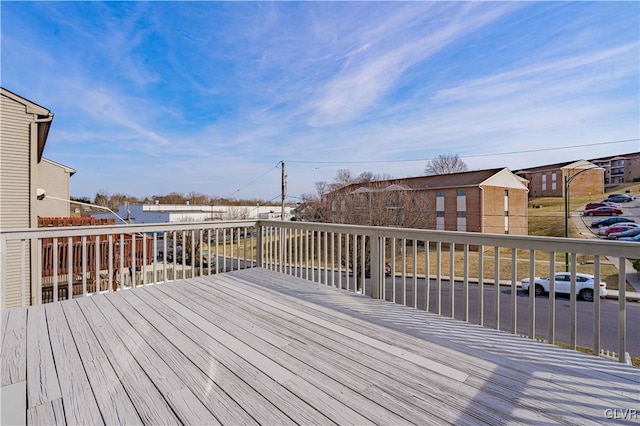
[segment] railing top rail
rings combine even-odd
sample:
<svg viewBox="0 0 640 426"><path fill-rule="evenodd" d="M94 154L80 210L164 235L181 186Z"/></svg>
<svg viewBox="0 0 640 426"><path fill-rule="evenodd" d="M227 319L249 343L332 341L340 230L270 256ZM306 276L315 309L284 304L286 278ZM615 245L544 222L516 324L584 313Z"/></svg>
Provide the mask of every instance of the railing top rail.
<svg viewBox="0 0 640 426"><path fill-rule="evenodd" d="M178 223L78 226L47 228L11 229L0 229L0 238L7 240L62 237L91 236L96 235L179 231L198 229L212 229L259 226L285 227L291 229L309 230L423 241L436 241L466 245L527 249L633 258L640 258L640 245L626 242L589 239L492 234L485 234L469 232L444 231L325 223L270 220L240 220L236 221L211 221Z"/></svg>
<svg viewBox="0 0 640 426"><path fill-rule="evenodd" d="M114 234L123 234L170 231L177 231L197 229L212 229L229 228L253 226L257 225L258 220L240 220L236 221L213 221L172 223L113 225L79 226L31 228L0 229L0 236L8 240L15 240L46 237L45 238L76 236L84 236Z"/></svg>

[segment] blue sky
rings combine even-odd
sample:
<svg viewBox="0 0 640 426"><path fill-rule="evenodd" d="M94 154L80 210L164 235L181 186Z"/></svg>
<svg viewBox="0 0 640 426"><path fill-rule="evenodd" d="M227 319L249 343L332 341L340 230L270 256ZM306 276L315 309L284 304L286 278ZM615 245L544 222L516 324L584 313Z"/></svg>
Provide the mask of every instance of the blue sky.
<svg viewBox="0 0 640 426"><path fill-rule="evenodd" d="M427 160L443 153L458 153L472 170L499 167L519 168L640 150L640 4L636 2L275 2L1 2L1 85L51 110L55 115L44 156L78 170L71 180L71 195L93 197L98 190L139 196L192 191L223 197L273 199L280 194L280 160L286 161L289 200L314 191L315 181L332 181L338 169L350 169L355 175L365 171L402 177L422 175Z"/></svg>

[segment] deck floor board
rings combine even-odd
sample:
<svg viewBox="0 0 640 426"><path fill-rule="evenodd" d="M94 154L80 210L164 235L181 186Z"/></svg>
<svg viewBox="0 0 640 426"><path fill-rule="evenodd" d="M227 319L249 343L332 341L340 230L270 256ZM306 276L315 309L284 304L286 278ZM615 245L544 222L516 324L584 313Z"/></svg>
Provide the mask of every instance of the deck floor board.
<svg viewBox="0 0 640 426"><path fill-rule="evenodd" d="M2 391L20 389L14 383L26 383L24 418L26 424L331 424L607 424L606 410L632 410L640 405L640 377L638 369L392 303L385 302L264 269L257 268L185 280L2 312Z"/></svg>

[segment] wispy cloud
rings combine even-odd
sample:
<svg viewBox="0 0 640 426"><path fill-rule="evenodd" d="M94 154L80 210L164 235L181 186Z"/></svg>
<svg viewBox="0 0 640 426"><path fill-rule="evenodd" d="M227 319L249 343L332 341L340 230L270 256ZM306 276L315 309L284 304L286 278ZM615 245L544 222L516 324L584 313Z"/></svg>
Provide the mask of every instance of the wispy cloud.
<svg viewBox="0 0 640 426"><path fill-rule="evenodd" d="M223 196L240 188L280 160L289 161L289 194L312 192L314 181L331 180L339 167L405 176L422 173L423 160L444 152L458 152L474 168L505 166L524 167L535 161L558 160L552 153L523 156L472 157L479 153L514 151L523 147L552 147L638 137L640 107L638 17L632 3L410 2L128 2L48 2L2 3L2 85L51 109L56 115L45 155L79 170L72 180L72 193L91 196L98 189L142 195L172 190L203 192ZM279 174L274 171L235 196L267 198L279 189ZM417 160L414 162L360 164L359 160ZM327 164L322 161L352 161L344 164ZM573 151L571 158L588 154Z"/></svg>

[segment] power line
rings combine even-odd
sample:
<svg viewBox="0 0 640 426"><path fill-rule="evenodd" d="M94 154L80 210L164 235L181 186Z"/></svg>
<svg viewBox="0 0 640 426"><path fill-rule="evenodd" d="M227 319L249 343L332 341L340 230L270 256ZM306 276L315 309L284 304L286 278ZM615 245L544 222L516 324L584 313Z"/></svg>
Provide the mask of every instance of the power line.
<svg viewBox="0 0 640 426"><path fill-rule="evenodd" d="M474 158L504 155L509 155L559 150L588 147L597 146L608 145L640 141L640 137L634 139L630 139L584 144L551 148L542 148L536 149L515 151L496 153L487 153L461 156L461 158ZM429 158L417 159L380 160L345 161L323 161L301 160L286 160L290 163L311 164L362 164L385 163L418 162L422 162L434 160L434 158Z"/></svg>
<svg viewBox="0 0 640 426"><path fill-rule="evenodd" d="M261 175L257 177L243 186L237 189L236 190L225 197L223 198L228 198L246 188L265 176L273 170L278 168L282 162L283 161L279 161L276 165L271 168Z"/></svg>

